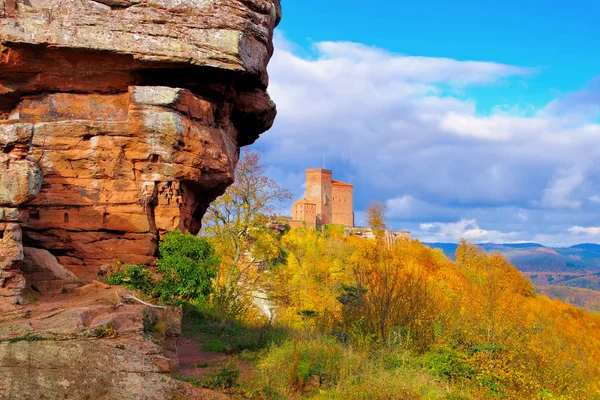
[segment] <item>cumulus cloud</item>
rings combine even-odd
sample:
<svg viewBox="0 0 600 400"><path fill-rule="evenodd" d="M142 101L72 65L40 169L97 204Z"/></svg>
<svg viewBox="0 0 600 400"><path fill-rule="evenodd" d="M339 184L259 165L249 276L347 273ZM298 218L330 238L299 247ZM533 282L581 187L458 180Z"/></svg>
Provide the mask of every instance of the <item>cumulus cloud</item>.
<svg viewBox="0 0 600 400"><path fill-rule="evenodd" d="M540 115L561 116L566 116L571 119L582 120L595 119L600 113L600 77L596 77L581 90L564 96L551 102L544 109L540 111Z"/></svg>
<svg viewBox="0 0 600 400"><path fill-rule="evenodd" d="M564 95L539 111L529 104L499 104L486 113L478 112L478 96L471 89L502 85L517 85L534 76L539 69L485 61L469 61L398 54L356 43L342 42L320 42L308 51L284 40L279 33L270 70L271 82L269 90L277 104L279 113L273 129L262 136L257 145L264 150L266 161L280 169L280 174L297 187L304 168L325 166L334 170L336 178L355 184L355 210L359 214L372 198L387 202L391 227L421 232L420 223L455 223L475 220L484 227L482 235L492 240L530 240L534 238L573 240L568 228L590 222L599 224L600 159L600 128L592 112L566 112L570 110L594 108L595 97L589 93ZM471 222L469 234L476 239L478 230ZM429 237L444 231L436 224L437 230L429 230Z"/></svg>
<svg viewBox="0 0 600 400"><path fill-rule="evenodd" d="M515 232L503 232L495 230L488 230L480 228L475 219L461 219L460 221L452 223L424 223L419 226L423 233L423 241L429 241L456 242L462 238L468 241L476 243L490 242L501 243L520 241L521 233Z"/></svg>
<svg viewBox="0 0 600 400"><path fill-rule="evenodd" d="M576 209L582 207L582 201L573 199L573 192L578 189L585 180L585 178L582 171L576 168L569 171L562 171L559 176L555 178L549 186L543 191L542 204L550 208L571 208Z"/></svg>
<svg viewBox="0 0 600 400"><path fill-rule="evenodd" d="M600 227L590 227L574 226L568 229L571 234L576 235L598 236L600 235Z"/></svg>

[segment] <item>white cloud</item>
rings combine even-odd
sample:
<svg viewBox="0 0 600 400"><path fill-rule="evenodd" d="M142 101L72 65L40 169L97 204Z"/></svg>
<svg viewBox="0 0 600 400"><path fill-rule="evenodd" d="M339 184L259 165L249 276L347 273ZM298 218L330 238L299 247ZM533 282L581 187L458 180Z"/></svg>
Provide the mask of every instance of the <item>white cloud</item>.
<svg viewBox="0 0 600 400"><path fill-rule="evenodd" d="M460 221L451 223L424 223L419 226L423 233L423 240L427 242L456 242L461 239L477 243L489 242L502 243L520 241L521 233L515 232L510 232L506 233L495 230L488 230L480 228L475 219L461 219Z"/></svg>
<svg viewBox="0 0 600 400"><path fill-rule="evenodd" d="M568 229L568 231L573 235L580 235L595 236L599 236L600 234L600 227L590 227L574 226Z"/></svg>
<svg viewBox="0 0 600 400"><path fill-rule="evenodd" d="M534 135L538 132L548 128L546 121L538 119L511 116L502 114L494 115L488 118L479 118L473 115L465 114L449 113L441 120L441 129L462 136L494 141L525 140L530 136Z"/></svg>
<svg viewBox="0 0 600 400"><path fill-rule="evenodd" d="M582 171L576 168L574 168L568 171L561 171L559 174L543 192L542 205L552 208L569 208L576 209L582 207L582 201L573 199L573 192L577 189L584 183L585 179Z"/></svg>
<svg viewBox="0 0 600 400"><path fill-rule="evenodd" d="M325 64L331 69L343 69L348 62L354 64L358 74L374 72L382 79L392 79L400 76L404 81L427 83L448 83L459 86L477 83L489 83L501 78L517 75L525 75L533 73L532 69L490 62L470 61L460 61L448 58L409 56L391 53L384 50L358 43L346 42L321 42L314 45L318 51L318 62Z"/></svg>
<svg viewBox="0 0 600 400"><path fill-rule="evenodd" d="M355 211L360 212L371 199L387 200L391 227L419 229L418 223L441 223L476 220L487 229L471 227L471 238L486 237L490 240L530 240L534 238L569 239L567 229L576 224L597 223L600 183L600 127L593 118L561 111L578 108L577 101L583 99L587 111L593 102L593 96L572 96L538 111L529 104L507 104L506 98L486 115L477 112L479 98L471 93L472 86L510 85L530 78L536 69L489 62L463 61L445 58L407 56L355 43L341 42L316 43L311 53L283 40L278 33L275 54L270 66L270 92L277 104L279 113L273 128L256 143L265 151L265 161L296 177L306 168L322 165L324 156L337 179L345 180L351 177L355 187ZM298 179L288 179L297 186Z"/></svg>

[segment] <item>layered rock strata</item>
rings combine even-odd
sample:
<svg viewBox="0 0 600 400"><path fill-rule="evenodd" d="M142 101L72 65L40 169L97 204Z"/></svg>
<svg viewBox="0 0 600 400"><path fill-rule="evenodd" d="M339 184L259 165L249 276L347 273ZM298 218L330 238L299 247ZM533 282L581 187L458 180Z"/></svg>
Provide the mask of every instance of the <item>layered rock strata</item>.
<svg viewBox="0 0 600 400"><path fill-rule="evenodd" d="M272 35L281 14L278 0L0 0L0 211L0 270L0 294L18 303L18 292L23 285L18 272L18 260L22 259L21 232L25 245L47 250L80 279L94 278L100 265L116 262L149 264L155 256L160 235L175 228L197 232L206 207L231 184L240 146L250 144L273 123L276 108L266 92L268 80L266 67L273 50Z"/></svg>

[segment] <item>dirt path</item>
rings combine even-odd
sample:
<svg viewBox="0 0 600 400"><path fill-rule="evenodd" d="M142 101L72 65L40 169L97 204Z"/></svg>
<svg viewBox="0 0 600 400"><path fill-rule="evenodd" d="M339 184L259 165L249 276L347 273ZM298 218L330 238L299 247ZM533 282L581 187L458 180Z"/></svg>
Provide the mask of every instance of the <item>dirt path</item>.
<svg viewBox="0 0 600 400"><path fill-rule="evenodd" d="M208 373L214 373L219 371L222 365L233 360L238 364L238 368L240 372L240 376L239 381L244 381L252 377L255 372L254 366L250 362L239 359L233 355L228 354L208 352L202 349L202 343L192 339L182 338L177 343L178 350L180 371L183 376L188 377L192 377L200 379Z"/></svg>

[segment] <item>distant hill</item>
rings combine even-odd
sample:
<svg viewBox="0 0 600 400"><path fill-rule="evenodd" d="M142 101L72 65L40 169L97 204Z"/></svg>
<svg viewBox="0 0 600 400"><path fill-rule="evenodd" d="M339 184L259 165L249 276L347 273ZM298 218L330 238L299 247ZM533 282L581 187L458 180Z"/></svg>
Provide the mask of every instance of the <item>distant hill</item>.
<svg viewBox="0 0 600 400"><path fill-rule="evenodd" d="M549 285L551 286L545 286L538 288L539 292L551 298L558 299L565 302L587 309L591 311L600 312L600 291L571 287Z"/></svg>
<svg viewBox="0 0 600 400"><path fill-rule="evenodd" d="M433 248L441 249L448 258L454 259L456 250L458 246L458 244L454 243L422 243L426 246Z"/></svg>
<svg viewBox="0 0 600 400"><path fill-rule="evenodd" d="M518 249L537 248L542 248L546 247L542 245L537 243L523 243L503 244L500 245L491 243L485 243L487 244L483 244L483 246L497 246L507 248L505 247Z"/></svg>
<svg viewBox="0 0 600 400"><path fill-rule="evenodd" d="M590 243L582 243L584 244L579 244L569 247L572 248L586 250L591 252L595 252L600 254L600 244Z"/></svg>

